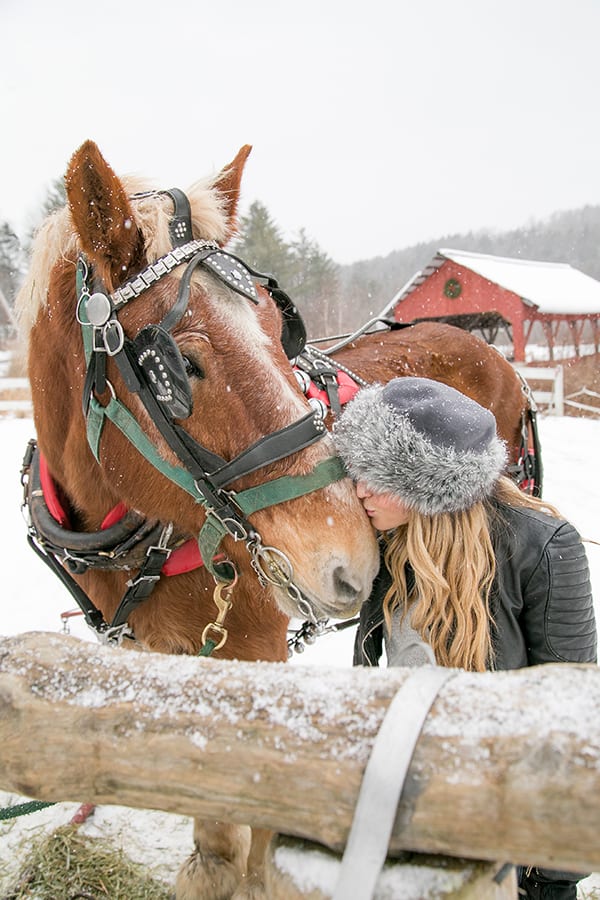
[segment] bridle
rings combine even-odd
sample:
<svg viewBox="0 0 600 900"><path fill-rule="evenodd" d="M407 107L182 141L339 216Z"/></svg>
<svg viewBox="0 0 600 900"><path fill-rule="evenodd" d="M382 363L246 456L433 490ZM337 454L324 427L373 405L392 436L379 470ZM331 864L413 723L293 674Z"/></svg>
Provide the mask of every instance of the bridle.
<svg viewBox="0 0 600 900"><path fill-rule="evenodd" d="M169 229L174 248L110 294L95 276L82 253L76 267L77 319L81 326L86 362L86 374L83 397L88 443L98 463L101 434L108 419L155 469L193 497L207 515L197 538L202 559L216 581L215 598L220 616L204 630L203 643L222 646L223 619L231 603L221 595L236 583L239 574L232 560L215 559L225 536L244 543L261 586L271 584L285 591L303 617L315 624L319 621L311 604L295 584L291 562L280 549L265 545L249 519L254 512L311 493L346 476L340 458L330 457L318 462L308 474L271 479L239 492L229 488L234 481L312 445L327 433L321 410L317 408L285 427L264 436L229 461L197 442L179 423L192 413L193 400L184 360L170 332L188 308L192 275L199 267L251 302L259 303L253 277L267 282L264 286L283 315L282 341L289 359L301 352L307 333L294 305L272 276L259 273L212 241L192 240L190 203L180 190L166 191L176 205ZM182 264L187 266L180 281L177 299L161 322L144 326L133 339L126 335L118 316L120 310ZM114 359L128 391L137 395L154 425L179 460L178 466L166 461L130 410L120 401L106 375L107 357ZM128 630L123 600L118 608L118 619L103 629L109 640L119 641ZM109 390L110 399L103 405L97 397ZM159 576L153 570L151 580L155 583ZM132 600L130 611L139 603Z"/></svg>

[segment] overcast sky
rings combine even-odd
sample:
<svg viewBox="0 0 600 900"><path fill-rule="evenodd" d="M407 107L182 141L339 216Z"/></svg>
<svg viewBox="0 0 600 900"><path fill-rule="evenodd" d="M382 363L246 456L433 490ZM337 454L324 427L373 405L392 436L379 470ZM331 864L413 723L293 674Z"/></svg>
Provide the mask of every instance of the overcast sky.
<svg viewBox="0 0 600 900"><path fill-rule="evenodd" d="M91 137L118 174L134 172L155 178L159 187L184 187L221 169L245 142L253 145L245 176L241 210L261 199L288 239L302 227L339 263L386 254L419 241L469 229L514 227L564 209L600 202L600 0L305 0L292 4L283 0L97 0L0 0L0 155L0 221L7 220L20 232L29 226L50 182L63 174L72 151Z"/></svg>

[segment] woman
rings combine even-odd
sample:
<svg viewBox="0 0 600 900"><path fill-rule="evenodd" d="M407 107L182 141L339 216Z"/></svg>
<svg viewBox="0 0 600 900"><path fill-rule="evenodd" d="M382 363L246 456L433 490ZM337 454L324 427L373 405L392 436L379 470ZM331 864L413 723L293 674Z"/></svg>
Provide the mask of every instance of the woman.
<svg viewBox="0 0 600 900"><path fill-rule="evenodd" d="M549 662L596 662L596 632L587 558L577 531L550 506L524 494L503 474L508 460L504 443L497 436L494 415L448 385L422 378L404 377L362 390L345 409L334 430L336 444L374 528L380 532L382 563L370 600L363 606L355 647L355 665L378 665L384 642L389 665L439 664L474 671L512 669ZM521 872L520 891L523 897L568 900L576 897L577 874L534 869Z"/></svg>

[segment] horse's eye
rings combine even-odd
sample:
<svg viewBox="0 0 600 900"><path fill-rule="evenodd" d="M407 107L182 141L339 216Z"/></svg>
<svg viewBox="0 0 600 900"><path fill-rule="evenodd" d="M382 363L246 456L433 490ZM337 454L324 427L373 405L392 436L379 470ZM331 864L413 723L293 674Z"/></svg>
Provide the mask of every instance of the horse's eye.
<svg viewBox="0 0 600 900"><path fill-rule="evenodd" d="M190 378L194 377L199 378L204 378L204 372L200 365L198 364L192 359L189 356L183 355L183 360L187 377Z"/></svg>

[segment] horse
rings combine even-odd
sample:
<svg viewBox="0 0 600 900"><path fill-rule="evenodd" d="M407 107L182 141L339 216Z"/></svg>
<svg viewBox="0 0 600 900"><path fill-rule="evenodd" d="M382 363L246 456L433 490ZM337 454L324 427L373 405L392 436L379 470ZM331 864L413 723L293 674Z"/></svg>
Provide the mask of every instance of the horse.
<svg viewBox="0 0 600 900"><path fill-rule="evenodd" d="M214 179L196 182L187 192L158 192L136 179L119 179L93 142L87 141L72 155L65 177L68 204L47 218L35 237L29 271L16 303L22 332L26 339L36 441L29 446L24 465L31 503L31 542L78 600L90 625L102 640L173 654L188 653L246 660L285 661L289 618L352 617L368 595L378 564L376 541L349 479L343 473L323 421L301 392L286 353L296 353L302 336L293 307L273 279L251 278L246 268L222 250L235 230L242 173L250 148L246 145ZM248 833L235 826L198 822L195 827L196 849L177 881L179 898L229 898L247 871ZM251 859L258 855L266 837L257 833Z"/></svg>
<svg viewBox="0 0 600 900"><path fill-rule="evenodd" d="M523 471L522 455L532 451L530 465L534 465L532 441L537 439L532 397L527 385L503 355L493 347L470 332L447 323L431 321L420 321L413 324L393 323L390 331L365 333L347 343L330 356L334 363L349 369L363 380L385 382L393 378L408 375L430 378L450 385L490 410L495 416L499 436L506 442L510 467L515 471L515 480L532 473ZM529 491L541 492L541 453L537 448L537 484L526 486ZM524 428L529 433L525 442Z"/></svg>
<svg viewBox="0 0 600 900"><path fill-rule="evenodd" d="M250 148L247 144L214 178L194 183L187 191L157 190L137 178L118 178L93 142L87 140L73 155L65 175L67 206L48 217L35 236L29 272L17 299L19 321L27 342L36 439L30 443L22 468L31 513L29 543L67 585L100 640L134 648L245 660L285 661L289 617L305 618L315 627L328 618L349 619L367 597L379 563L376 539L353 488L339 464L328 428L332 412L308 392L298 372L315 364L298 311L274 278L254 271L226 249L236 227L241 179ZM461 389L497 414L499 432L512 449L519 445L526 399L514 369L483 341L451 326L427 324L362 336L330 355L334 369L350 372L354 385L409 374L426 375ZM194 850L177 877L177 900L210 900L260 896L260 867L269 833L223 822L194 822Z"/></svg>

